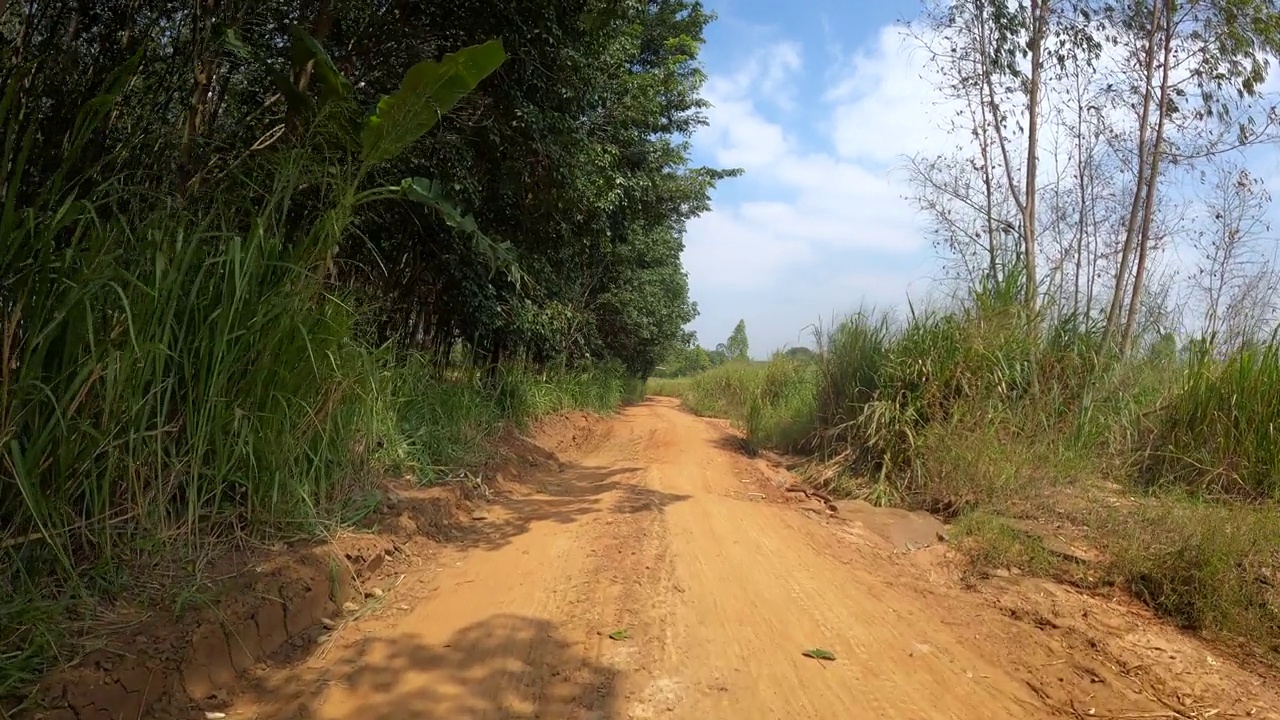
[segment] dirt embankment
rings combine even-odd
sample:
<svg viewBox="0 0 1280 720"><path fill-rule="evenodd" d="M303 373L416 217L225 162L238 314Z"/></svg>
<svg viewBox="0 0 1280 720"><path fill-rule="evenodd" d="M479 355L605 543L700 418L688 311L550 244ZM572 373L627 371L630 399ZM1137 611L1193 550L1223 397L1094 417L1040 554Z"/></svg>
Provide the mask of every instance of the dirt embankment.
<svg viewBox="0 0 1280 720"><path fill-rule="evenodd" d="M442 552L524 532L525 526L518 518L500 527L488 522L485 508L494 495L519 495L529 490L523 485L562 468L555 451L589 446L602 434L601 418L585 413L569 413L547 420L527 438L511 432L499 441L493 461L445 486L421 488L408 481L387 480L380 505L358 529L342 532L327 540L228 552L210 562L200 576L211 579L192 589L185 612L125 602L104 611L93 637L86 639L84 656L46 681L26 716L62 720L204 717L224 712L252 678L329 653L347 628L372 613L382 612L395 588Z"/></svg>
<svg viewBox="0 0 1280 720"><path fill-rule="evenodd" d="M390 720L404 718L523 718L617 720L624 718L1173 718L1280 717L1277 679L1241 668L1122 598L1092 596L1043 581L1001 576L972 587L964 583L945 543L946 528L928 515L878 509L859 503L829 503L786 490L793 480L768 459L746 457L725 427L681 412L672 401L653 398L612 418L566 417L544 423L528 438L509 438L504 461L447 490L396 489L381 508L376 532L338 537L330 544L265 554L224 582L212 609L194 622L117 633L111 644L50 684L55 717L202 717Z"/></svg>

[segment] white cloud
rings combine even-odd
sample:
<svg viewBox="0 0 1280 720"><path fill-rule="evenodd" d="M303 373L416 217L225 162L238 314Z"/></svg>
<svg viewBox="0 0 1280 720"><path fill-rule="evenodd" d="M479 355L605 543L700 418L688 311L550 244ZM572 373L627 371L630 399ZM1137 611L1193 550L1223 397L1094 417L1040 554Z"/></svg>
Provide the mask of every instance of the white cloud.
<svg viewBox="0 0 1280 720"><path fill-rule="evenodd" d="M740 316L747 321L754 355L795 340L797 331L809 323L857 308L863 300L883 308L927 295L940 268L928 243L923 220L904 197L910 190L898 168L907 155L951 153L970 142L968 133L946 131L960 106L937 91L939 73L930 66L926 43L898 27L885 27L865 46L847 54L829 42L806 48L788 41L764 46L726 72L712 74L703 93L715 106L708 114L710 125L693 140L699 153L720 166L745 168L747 177L722 182L713 204L714 211L689 223L685 259L694 298L704 313L694 325L709 343L724 338ZM1061 90L1046 93L1040 161L1045 187L1059 163L1060 113L1072 111ZM1095 82L1124 84L1119 68L1124 65L1124 47L1104 46ZM1280 174L1274 152L1251 151L1248 164L1270 181ZM1176 241L1167 257L1154 259L1184 273L1191 258ZM1106 113L1115 128L1132 128L1134 110L1115 106ZM1271 72L1263 89L1274 93L1280 82L1280 70ZM1025 150L1017 136L1010 149L1016 164ZM806 51L817 66L805 69ZM1019 103L1016 92L1006 101Z"/></svg>
<svg viewBox="0 0 1280 720"><path fill-rule="evenodd" d="M822 259L849 249L871 258L896 258L916 265L926 244L913 207L903 198L906 188L885 165L900 153L882 148L904 147L910 137L885 141L883 133L893 134L918 114L927 97L914 90L888 87L903 77L897 66L904 54L894 45L896 34L885 32L871 51L856 58L826 94L832 102L810 100L807 107L820 113L815 117L779 119L768 111L787 90L803 86L799 72L803 64L799 47L789 42L765 48L729 75L712 75L704 92L712 104L708 127L694 139L699 149L724 166L745 168L746 178L725 181L710 213L690 223L685 258L695 293L733 290L767 290L798 281L796 274L808 266L826 269ZM878 125L869 132L883 135L879 144L867 138L864 150L852 151L855 129L844 120L875 116ZM833 309L815 305L810 312L821 314Z"/></svg>
<svg viewBox="0 0 1280 720"><path fill-rule="evenodd" d="M826 100L835 103L832 132L836 152L844 159L884 166L899 164L903 156L921 152L940 152L954 146L956 140L941 128L939 121L955 108L954 102L940 98L936 89L937 73L928 66L926 48L903 28L887 27L882 29L872 47L854 57L847 72L826 94Z"/></svg>

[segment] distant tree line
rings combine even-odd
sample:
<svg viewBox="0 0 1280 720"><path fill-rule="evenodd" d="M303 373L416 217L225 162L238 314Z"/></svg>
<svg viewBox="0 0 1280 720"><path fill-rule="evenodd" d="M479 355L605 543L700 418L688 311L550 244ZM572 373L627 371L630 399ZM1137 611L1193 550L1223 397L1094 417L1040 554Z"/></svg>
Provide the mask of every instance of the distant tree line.
<svg viewBox="0 0 1280 720"><path fill-rule="evenodd" d="M687 377L732 362L750 362L750 346L744 319L740 320L724 343L717 344L714 349L709 350L699 345L695 333L687 333L682 344L676 345L653 374L658 377ZM796 346L779 352L782 356L798 360L813 360L817 354L808 347Z"/></svg>

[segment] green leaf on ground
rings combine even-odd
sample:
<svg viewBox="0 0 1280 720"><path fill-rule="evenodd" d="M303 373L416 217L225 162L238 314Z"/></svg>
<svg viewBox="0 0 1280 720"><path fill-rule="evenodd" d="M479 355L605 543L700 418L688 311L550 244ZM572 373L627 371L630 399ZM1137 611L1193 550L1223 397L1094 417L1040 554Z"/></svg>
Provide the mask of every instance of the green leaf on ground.
<svg viewBox="0 0 1280 720"><path fill-rule="evenodd" d="M819 660L832 661L836 661L836 656L831 652L827 650L819 648L814 648L803 651L804 656Z"/></svg>
<svg viewBox="0 0 1280 720"><path fill-rule="evenodd" d="M628 629L621 629L613 632L609 634L610 638L617 641L625 640L629 638L629 633Z"/></svg>

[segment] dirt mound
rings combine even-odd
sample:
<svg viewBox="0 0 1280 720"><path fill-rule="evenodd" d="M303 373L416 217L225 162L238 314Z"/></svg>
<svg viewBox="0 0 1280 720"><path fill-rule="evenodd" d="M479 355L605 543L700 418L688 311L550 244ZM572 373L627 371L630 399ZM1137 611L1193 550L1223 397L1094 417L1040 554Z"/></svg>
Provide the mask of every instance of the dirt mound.
<svg viewBox="0 0 1280 720"><path fill-rule="evenodd" d="M530 432L529 438L535 443L551 453L562 455L569 454L585 455L602 446L609 440L612 426L599 415L583 411L575 411L560 414L540 421Z"/></svg>
<svg viewBox="0 0 1280 720"><path fill-rule="evenodd" d="M480 467L457 474L437 487L420 487L410 478L385 479L380 502L355 532L343 532L322 542L297 543L247 552L229 552L213 561L208 576L220 578L199 588L198 610L183 613L122 603L103 613L96 649L46 680L37 694L37 709L27 709L25 717L71 720L122 718L200 718L227 708L243 676L253 668L290 666L309 656L324 653L344 625L382 604L385 593L411 570L448 545L473 546L502 530L492 522L484 505L496 495L532 493L531 481L565 468L557 452L578 451L604 441L602 418L586 413L568 413L537 424L528 437L510 430L499 438L490 459Z"/></svg>
<svg viewBox="0 0 1280 720"><path fill-rule="evenodd" d="M65 718L186 717L196 709L215 710L227 699L222 692L234 683L238 674L259 662L303 651L321 639L325 622L334 623L363 600L358 586L370 575L363 568L379 566L398 551L395 543L356 536L351 541L281 547L246 559L254 562L204 590L202 609L179 618L168 612L147 613L143 608L116 607L105 624L115 625L115 631L104 638L101 647L46 682L41 695L43 710L34 717Z"/></svg>
<svg viewBox="0 0 1280 720"><path fill-rule="evenodd" d="M908 552L935 545L948 539L948 528L944 523L928 513L920 511L911 511L889 507L877 507L860 500L840 500L835 502L838 517L859 526L889 544L897 552Z"/></svg>

